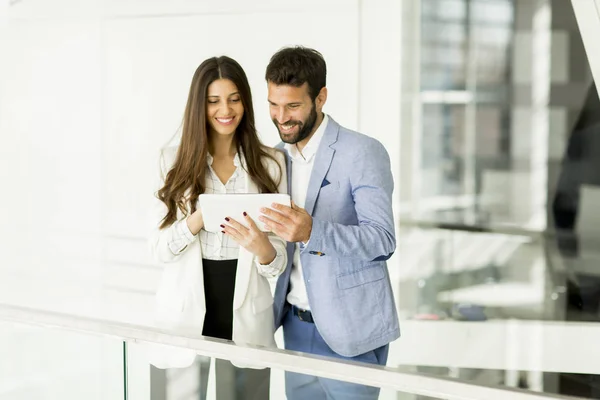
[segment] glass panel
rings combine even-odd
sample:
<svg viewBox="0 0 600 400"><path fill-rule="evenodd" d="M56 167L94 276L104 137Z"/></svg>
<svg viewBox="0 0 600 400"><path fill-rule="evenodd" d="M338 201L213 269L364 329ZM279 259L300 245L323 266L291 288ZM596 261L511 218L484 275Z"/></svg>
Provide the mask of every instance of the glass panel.
<svg viewBox="0 0 600 400"><path fill-rule="evenodd" d="M417 389L417 393L406 393L387 388L381 388L316 376L311 374L301 374L287 371L277 368L256 369L239 367L227 360L198 356L193 364L186 368L172 369L159 369L152 367L152 388L148 398L155 400L217 400L278 399L299 400L324 398L333 399L346 399L415 400L440 399L448 397L429 397L421 394L433 392L426 384ZM400 367L397 372L415 372L418 368ZM479 397L460 397L463 398L484 398L489 388L483 388ZM346 366L340 364L335 373L343 372ZM505 396L516 396L519 392L505 393ZM471 388L469 396L478 396ZM435 373L433 368L429 368L427 372L431 374ZM504 395L501 391L495 395ZM469 374L463 373L467 379Z"/></svg>
<svg viewBox="0 0 600 400"><path fill-rule="evenodd" d="M553 229L553 207L572 209L580 184L598 186L591 164L572 154L584 141L586 150L593 152L596 147L589 133L595 129L595 116L600 110L597 95L571 4L552 2L535 4L530 2L507 0L464 0L464 14L451 22L439 20L439 14L455 15L451 8L440 7L437 1L430 0L422 3L421 26L421 111L419 168L414 171L415 185L399 189L412 191L414 200L408 213L412 219L446 221L451 214L454 222L516 226L538 230Z"/></svg>
<svg viewBox="0 0 600 400"><path fill-rule="evenodd" d="M478 23L491 24L496 24L500 25L505 24L511 24L513 19L513 6L514 2L510 0L471 0L469 6L472 19Z"/></svg>
<svg viewBox="0 0 600 400"><path fill-rule="evenodd" d="M423 16L421 26L421 72L422 76L421 83L422 90L435 90L444 89L451 90L462 89L466 88L467 38L467 32L462 18L456 19L464 8L465 3L460 1L435 1L429 0L422 3ZM435 14L430 14L426 11L434 6L437 10ZM447 13L447 18L441 18L437 13Z"/></svg>
<svg viewBox="0 0 600 400"><path fill-rule="evenodd" d="M600 260L597 241L580 241L579 253L575 256L573 236L562 235L557 238L541 234L515 230L495 233L413 228L403 232L399 239L402 261L398 262L399 269L397 297L403 332L402 339L391 344L389 365L406 367L419 372L470 380L484 385L504 385L542 392L598 398L597 367L591 355L598 327L557 321L573 321L598 322L598 277L597 270Z"/></svg>
<svg viewBox="0 0 600 400"><path fill-rule="evenodd" d="M435 11L432 15L432 19L441 20L455 20L457 21L464 20L466 15L467 3L465 0L432 0L428 1L424 1L423 4L429 3L429 5L424 7L431 7L435 9Z"/></svg>
<svg viewBox="0 0 600 400"><path fill-rule="evenodd" d="M446 105L429 104L422 106L427 116L423 121L423 142L428 144L422 147L422 171L423 177L421 191L423 198L442 195L455 195L462 192L463 176L462 156L464 135L459 134L465 131L465 107L461 105Z"/></svg>
<svg viewBox="0 0 600 400"><path fill-rule="evenodd" d="M123 341L53 329L41 328L9 322L0 321L0 396L0 400L82 400L112 400L125 399L123 356Z"/></svg>
<svg viewBox="0 0 600 400"><path fill-rule="evenodd" d="M441 22L432 20L433 11L422 12L421 45L424 56L421 72L421 149L420 170L415 174L419 189L414 211L399 239L397 269L399 310L403 320L403 338L392 345L391 354L398 354L399 363L421 372L552 393L600 399L599 370L594 362L594 338L600 317L600 257L597 252L600 235L597 207L600 202L599 148L600 103L570 2L484 1L472 0L467 3L463 25L465 47L463 92L458 97L444 75L432 75L429 60L442 60L445 53L431 42L442 39L432 33ZM463 169L454 192L448 190L448 180L439 178L450 152L440 150L456 140L461 144L457 156ZM464 121L444 131L444 115L448 115L459 108ZM439 224L462 230L433 230Z"/></svg>
<svg viewBox="0 0 600 400"><path fill-rule="evenodd" d="M448 215L447 210L461 203L462 212L454 215L480 221L492 215L495 221L518 223L523 221L511 220L509 216L492 214L479 203L481 199L489 197L489 193L484 192L491 168L494 172L509 174L515 167L511 161L511 138L514 134L511 123L515 118L524 114L530 116L532 112L511 107L516 88L512 79L515 49L518 32L515 28L515 3L508 0L463 1L464 18L452 24L454 35L448 30L437 36L432 32L444 32L443 23L432 17L431 13L423 12L421 20L421 36L422 66L421 73L422 105L421 144L422 148L421 169L418 173L420 185L418 208L412 212L420 218L434 219ZM460 52L454 43L450 38L460 40ZM437 13L453 13L442 6ZM533 162L532 158L520 162L524 164ZM454 56L449 53L448 49L455 49ZM530 213L539 212L539 204L536 209Z"/></svg>
<svg viewBox="0 0 600 400"><path fill-rule="evenodd" d="M528 236L494 233L480 233L439 230L417 230L406 232L402 239L401 251L411 261L404 264L399 293L402 315L412 319L422 319L480 321L501 318L546 319L550 316L545 313L545 283L549 273L540 241ZM410 294L409 287L417 287L417 291ZM403 305L412 305L411 309L405 309Z"/></svg>

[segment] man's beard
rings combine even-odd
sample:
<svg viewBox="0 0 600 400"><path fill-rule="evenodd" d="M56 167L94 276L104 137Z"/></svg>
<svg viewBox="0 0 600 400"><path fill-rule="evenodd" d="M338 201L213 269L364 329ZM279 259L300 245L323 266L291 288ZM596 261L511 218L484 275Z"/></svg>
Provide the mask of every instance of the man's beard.
<svg viewBox="0 0 600 400"><path fill-rule="evenodd" d="M298 133L292 136L281 132L280 125L275 118L273 121L278 130L281 140L285 143L291 144L295 144L302 141L308 137L311 133L316 123L317 117L316 105L313 102L313 106L307 120L303 122L302 121L292 120L288 121L285 125L291 124L300 126L299 127Z"/></svg>

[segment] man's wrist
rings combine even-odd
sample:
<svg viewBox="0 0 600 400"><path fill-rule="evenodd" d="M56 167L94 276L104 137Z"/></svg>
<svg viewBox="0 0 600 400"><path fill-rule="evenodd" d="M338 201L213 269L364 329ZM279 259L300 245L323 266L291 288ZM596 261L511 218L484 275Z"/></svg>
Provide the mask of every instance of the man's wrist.
<svg viewBox="0 0 600 400"><path fill-rule="evenodd" d="M304 244L308 243L311 237L312 231L312 219L311 217L310 224L307 234L306 238L303 240L302 241Z"/></svg>

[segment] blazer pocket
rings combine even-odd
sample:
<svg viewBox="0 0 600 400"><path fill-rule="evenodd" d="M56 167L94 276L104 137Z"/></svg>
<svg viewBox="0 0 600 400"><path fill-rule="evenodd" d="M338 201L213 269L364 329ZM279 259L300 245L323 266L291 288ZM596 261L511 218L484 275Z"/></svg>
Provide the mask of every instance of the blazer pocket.
<svg viewBox="0 0 600 400"><path fill-rule="evenodd" d="M253 311L254 314L258 314L266 310L268 308L273 306L274 300L272 296L260 296L252 299L252 303Z"/></svg>
<svg viewBox="0 0 600 400"><path fill-rule="evenodd" d="M328 184L320 187L320 193L335 193L339 191L340 187L340 182L338 181L333 181Z"/></svg>
<svg viewBox="0 0 600 400"><path fill-rule="evenodd" d="M337 284L340 290L347 289L366 284L367 283L374 282L385 278L385 272L383 267L376 266L359 270L358 271L338 276L337 279Z"/></svg>

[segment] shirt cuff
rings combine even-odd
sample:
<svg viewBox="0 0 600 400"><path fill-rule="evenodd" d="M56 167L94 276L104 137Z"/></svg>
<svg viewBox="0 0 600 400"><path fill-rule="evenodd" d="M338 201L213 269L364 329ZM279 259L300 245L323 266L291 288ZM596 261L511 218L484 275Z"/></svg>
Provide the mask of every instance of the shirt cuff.
<svg viewBox="0 0 600 400"><path fill-rule="evenodd" d="M184 238L187 242L188 244L195 240L197 236L197 235L192 234L187 224L187 218L185 218L178 222L178 229L180 233Z"/></svg>
<svg viewBox="0 0 600 400"><path fill-rule="evenodd" d="M185 218L176 223L172 228L173 230L172 240L168 244L169 248L174 255L177 255L184 251L190 243L191 243L196 239L197 235L193 235L189 229Z"/></svg>
<svg viewBox="0 0 600 400"><path fill-rule="evenodd" d="M268 278L273 278L279 276L285 267L284 262L285 258L283 253L282 255L278 250L274 259L271 263L264 265L259 262L257 258L254 259L255 264L260 274Z"/></svg>

